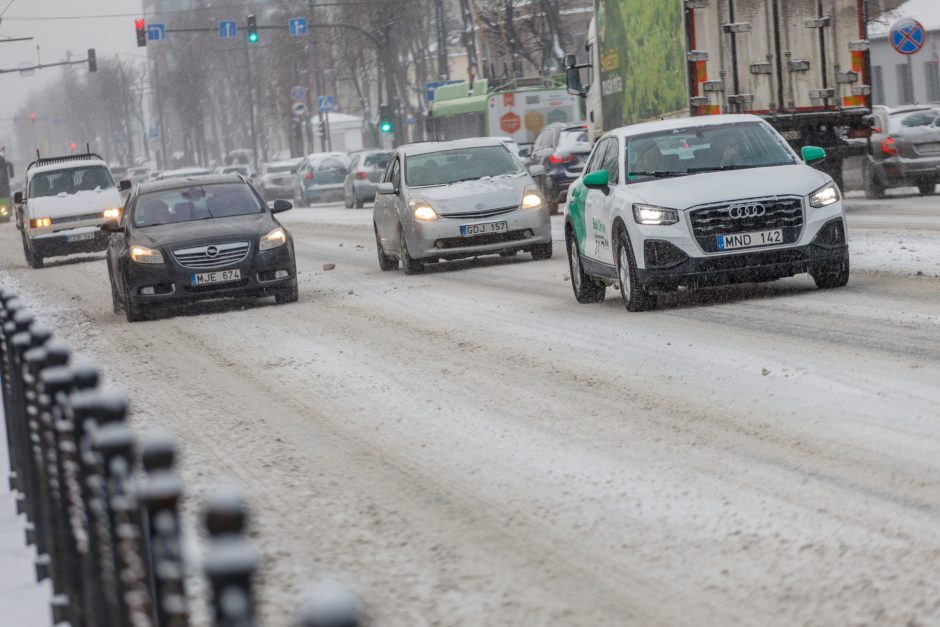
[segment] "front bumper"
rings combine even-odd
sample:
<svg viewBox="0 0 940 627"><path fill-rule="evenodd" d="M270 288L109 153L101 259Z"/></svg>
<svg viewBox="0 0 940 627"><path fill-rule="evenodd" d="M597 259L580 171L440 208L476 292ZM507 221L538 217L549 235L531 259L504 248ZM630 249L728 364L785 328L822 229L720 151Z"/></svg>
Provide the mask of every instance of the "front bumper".
<svg viewBox="0 0 940 627"><path fill-rule="evenodd" d="M136 306L148 306L178 304L203 300L238 297L258 297L278 294L297 287L297 277L293 243L289 243L274 249L260 252L253 249L246 259L238 263L218 268L195 270L181 266L168 250L163 250L165 264L139 264L128 259L124 273L124 279L131 302ZM199 286L192 286L193 273L216 272L235 269L241 270L241 281L230 283L221 283ZM287 277L275 278L277 271L287 272ZM155 293L149 294L141 293L151 289Z"/></svg>
<svg viewBox="0 0 940 627"><path fill-rule="evenodd" d="M110 233L104 232L97 227L86 227L77 228L37 234L32 229L29 236L31 248L43 257L58 256L83 253L98 252L107 249L110 241Z"/></svg>
<svg viewBox="0 0 940 627"><path fill-rule="evenodd" d="M536 209L518 209L512 212L482 219L440 218L432 222L415 221L407 226L405 234L410 254L416 259L455 259L502 252L525 250L551 242L551 223L546 207ZM461 226L467 225L493 223L506 221L508 229L504 232L466 237L461 236Z"/></svg>

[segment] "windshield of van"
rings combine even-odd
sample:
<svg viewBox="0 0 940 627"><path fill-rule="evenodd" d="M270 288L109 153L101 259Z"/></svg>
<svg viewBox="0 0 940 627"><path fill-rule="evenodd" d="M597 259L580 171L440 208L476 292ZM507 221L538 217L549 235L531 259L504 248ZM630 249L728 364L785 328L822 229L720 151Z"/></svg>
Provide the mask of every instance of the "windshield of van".
<svg viewBox="0 0 940 627"><path fill-rule="evenodd" d="M132 222L135 227L145 227L200 220L256 214L263 212L263 206L247 185L240 183L224 183L201 186L193 186L152 192L140 195L136 203Z"/></svg>
<svg viewBox="0 0 940 627"><path fill-rule="evenodd" d="M626 142L626 157L629 182L638 182L663 177L680 176L702 172L787 165L798 163L797 157L782 138L762 121L741 123L702 126L662 131L628 138Z"/></svg>
<svg viewBox="0 0 940 627"><path fill-rule="evenodd" d="M471 147L424 154L407 157L405 182L412 187L439 186L457 182L491 177L512 176L522 174L523 170L507 149L501 145Z"/></svg>
<svg viewBox="0 0 940 627"><path fill-rule="evenodd" d="M32 198L55 196L62 194L71 195L81 191L91 191L108 189L115 187L110 171L105 166L90 166L37 173L31 177L28 196Z"/></svg>

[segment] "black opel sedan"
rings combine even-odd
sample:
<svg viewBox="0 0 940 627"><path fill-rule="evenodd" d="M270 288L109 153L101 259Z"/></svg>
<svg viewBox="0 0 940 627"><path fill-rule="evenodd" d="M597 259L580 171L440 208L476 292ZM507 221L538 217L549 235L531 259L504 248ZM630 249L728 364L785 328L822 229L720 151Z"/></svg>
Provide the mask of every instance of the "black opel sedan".
<svg viewBox="0 0 940 627"><path fill-rule="evenodd" d="M293 241L290 234L272 215L292 208L290 201L278 200L270 210L253 187L237 174L181 178L140 184L129 195L121 219L105 223L101 229L112 233L107 258L115 314L123 309L129 322L144 319L158 308L202 300L235 297L274 296L277 303L295 302L299 297Z"/></svg>

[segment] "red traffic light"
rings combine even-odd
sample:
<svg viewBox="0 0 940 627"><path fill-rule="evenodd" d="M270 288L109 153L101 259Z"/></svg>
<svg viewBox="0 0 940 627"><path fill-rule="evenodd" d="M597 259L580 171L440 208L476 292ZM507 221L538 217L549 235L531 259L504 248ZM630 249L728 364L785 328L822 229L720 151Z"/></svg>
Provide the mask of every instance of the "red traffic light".
<svg viewBox="0 0 940 627"><path fill-rule="evenodd" d="M138 47L142 47L146 46L147 39L147 35L145 25L145 21L142 17L135 20L136 35L137 37L137 43Z"/></svg>
<svg viewBox="0 0 940 627"><path fill-rule="evenodd" d="M75 142L71 142L69 146L70 150L73 151L77 150L77 143Z"/></svg>
<svg viewBox="0 0 940 627"><path fill-rule="evenodd" d="M31 122L35 122L37 117L35 112L33 112L30 114L30 118Z"/></svg>

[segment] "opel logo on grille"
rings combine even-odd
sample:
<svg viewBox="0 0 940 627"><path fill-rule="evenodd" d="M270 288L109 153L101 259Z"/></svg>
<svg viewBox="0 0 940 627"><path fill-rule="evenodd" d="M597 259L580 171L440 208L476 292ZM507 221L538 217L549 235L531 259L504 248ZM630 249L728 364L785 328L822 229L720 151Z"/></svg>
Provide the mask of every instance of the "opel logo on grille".
<svg viewBox="0 0 940 627"><path fill-rule="evenodd" d="M208 246L206 249L206 255L209 257L216 257L219 253L219 249L215 246Z"/></svg>
<svg viewBox="0 0 940 627"><path fill-rule="evenodd" d="M735 219L753 218L765 216L767 211L763 204L757 203L750 203L730 206L728 212L730 218Z"/></svg>

